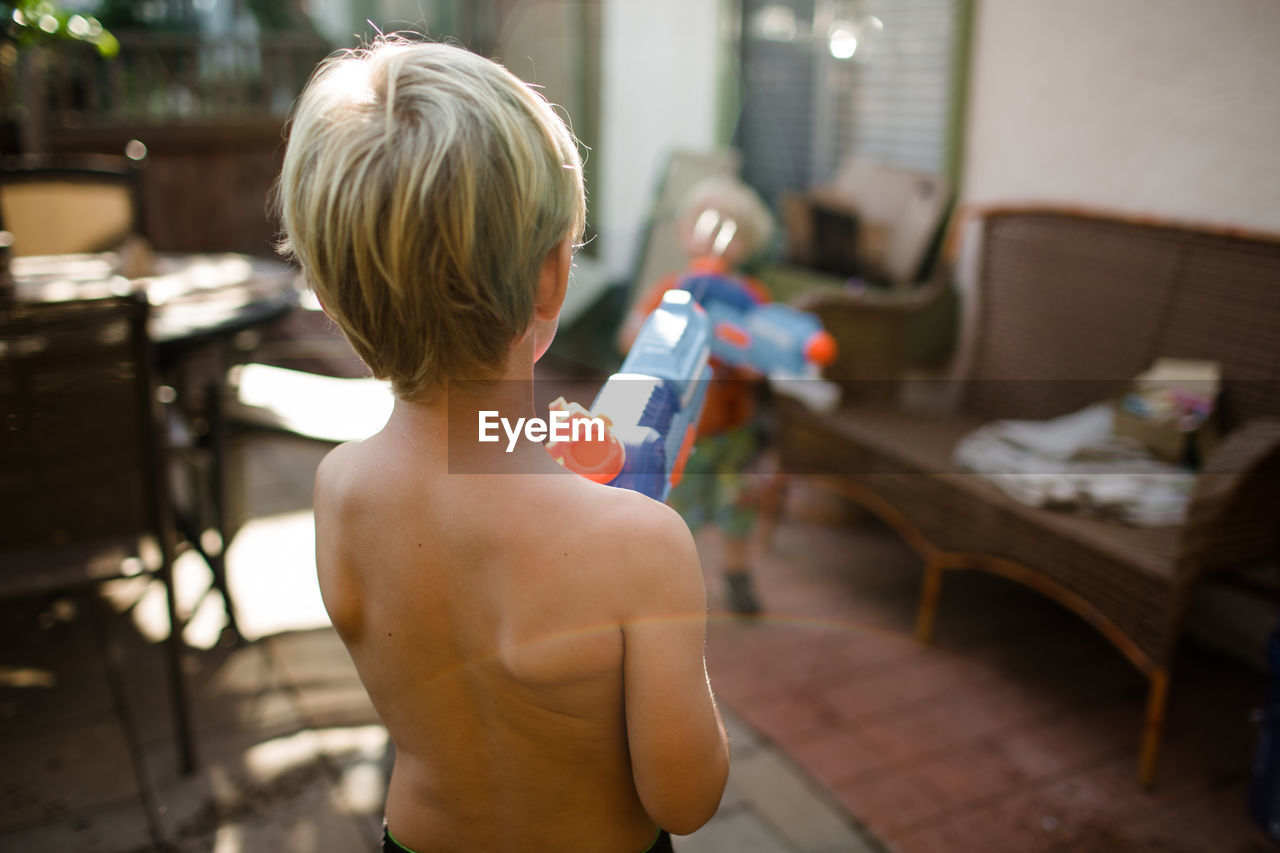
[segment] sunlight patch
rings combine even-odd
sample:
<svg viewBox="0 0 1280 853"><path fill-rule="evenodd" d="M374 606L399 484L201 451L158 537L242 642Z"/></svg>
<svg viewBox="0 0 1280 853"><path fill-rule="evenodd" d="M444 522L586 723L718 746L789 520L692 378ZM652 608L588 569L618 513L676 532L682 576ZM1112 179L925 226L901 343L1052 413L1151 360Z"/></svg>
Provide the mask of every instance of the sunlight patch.
<svg viewBox="0 0 1280 853"><path fill-rule="evenodd" d="M253 519L240 529L227 552L229 584L236 606L240 632L249 641L286 631L331 627L321 598L315 565L314 518L310 509Z"/></svg>

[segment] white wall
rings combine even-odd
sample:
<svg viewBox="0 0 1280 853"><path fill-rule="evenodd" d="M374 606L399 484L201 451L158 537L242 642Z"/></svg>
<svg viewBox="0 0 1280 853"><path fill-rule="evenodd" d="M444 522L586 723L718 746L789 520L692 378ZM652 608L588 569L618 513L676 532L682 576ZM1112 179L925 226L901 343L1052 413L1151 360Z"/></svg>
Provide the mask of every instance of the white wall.
<svg viewBox="0 0 1280 853"><path fill-rule="evenodd" d="M601 271L611 281L627 278L636 263L640 238L667 155L677 146L703 150L714 147L717 115L716 89L719 42L719 0L604 0L603 13L601 140L598 149L589 155L597 160L599 186L588 188L599 239Z"/></svg>
<svg viewBox="0 0 1280 853"><path fill-rule="evenodd" d="M1192 220L1280 230L1280 1L1262 0L976 0L963 189L966 201L1051 200Z"/></svg>

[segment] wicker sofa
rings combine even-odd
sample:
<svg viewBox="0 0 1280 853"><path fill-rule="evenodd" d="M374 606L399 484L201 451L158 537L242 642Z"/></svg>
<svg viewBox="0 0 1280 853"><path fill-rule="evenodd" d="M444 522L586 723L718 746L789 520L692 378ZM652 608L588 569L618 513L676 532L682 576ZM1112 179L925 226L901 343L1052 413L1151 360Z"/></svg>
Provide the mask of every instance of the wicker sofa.
<svg viewBox="0 0 1280 853"><path fill-rule="evenodd" d="M855 367L832 377L844 385L844 401L837 412L822 415L782 401L777 440L784 472L805 474L851 498L889 523L925 559L916 630L920 640L929 641L946 571L982 569L1028 585L1077 612L1111 640L1151 682L1140 744L1138 780L1148 786L1154 779L1174 652L1194 585L1203 574L1276 559L1280 543L1280 238L1059 209L1005 208L968 217L980 227L973 319L957 403L943 415L883 403L891 378L869 379ZM1148 529L1023 505L1012 500L987 481L956 469L950 459L956 440L986 421L1002 418L1049 418L1106 399L1161 356L1217 360L1224 375L1219 407L1224 438L1201 467L1183 526ZM809 301L849 352L857 352L868 309L855 298L829 293Z"/></svg>

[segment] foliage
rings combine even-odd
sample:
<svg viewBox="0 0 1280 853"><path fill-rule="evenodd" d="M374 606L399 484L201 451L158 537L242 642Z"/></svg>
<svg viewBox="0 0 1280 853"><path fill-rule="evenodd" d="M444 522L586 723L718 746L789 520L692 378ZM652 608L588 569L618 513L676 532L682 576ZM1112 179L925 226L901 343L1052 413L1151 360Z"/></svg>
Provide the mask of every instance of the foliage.
<svg viewBox="0 0 1280 853"><path fill-rule="evenodd" d="M281 31L297 25L295 11L290 5L279 0L247 0L246 4L261 28L266 31Z"/></svg>
<svg viewBox="0 0 1280 853"><path fill-rule="evenodd" d="M117 31L136 30L175 32L197 32L201 27L201 16L189 0L150 0L143 2L136 0L98 0L96 15L104 25ZM233 6L233 16L238 20L251 17L261 32L299 32L316 35L315 25L306 10L304 0L238 0Z"/></svg>
<svg viewBox="0 0 1280 853"><path fill-rule="evenodd" d="M103 58L113 58L119 51L119 41L93 16L67 10L53 0L0 0L0 37L17 45L19 49L42 43L55 42L71 42L92 45Z"/></svg>
<svg viewBox="0 0 1280 853"><path fill-rule="evenodd" d="M191 3L171 0L149 0L145 3L138 0L100 0L95 14L104 25L117 31L133 30L157 32L183 33L196 32L199 27L199 19Z"/></svg>
<svg viewBox="0 0 1280 853"><path fill-rule="evenodd" d="M291 31L321 38L313 20L298 0L245 0L245 4L261 29L265 32L280 32Z"/></svg>

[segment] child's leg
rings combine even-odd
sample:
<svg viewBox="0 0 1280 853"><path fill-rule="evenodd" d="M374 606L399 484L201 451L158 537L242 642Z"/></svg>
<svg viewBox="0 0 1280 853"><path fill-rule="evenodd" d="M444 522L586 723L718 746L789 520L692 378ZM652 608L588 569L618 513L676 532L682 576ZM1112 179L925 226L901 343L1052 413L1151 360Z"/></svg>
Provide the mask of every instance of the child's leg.
<svg viewBox="0 0 1280 853"><path fill-rule="evenodd" d="M725 549L724 570L727 598L730 609L737 613L747 615L758 613L761 608L754 592L751 576L749 547L754 526L755 511L753 506L736 502L749 500L750 487L746 480L748 475L736 474L731 476L737 481L731 489L722 489L721 495L723 499L734 493L730 503L723 505L719 520L724 535Z"/></svg>
<svg viewBox="0 0 1280 853"><path fill-rule="evenodd" d="M741 615L752 615L760 613L761 607L755 593L749 568L747 549L749 538L726 538L726 554L725 577L727 600L730 610Z"/></svg>
<svg viewBox="0 0 1280 853"><path fill-rule="evenodd" d="M726 452L721 456L719 472L716 477L718 484L717 520L725 537L725 554L724 569L729 607L735 612L748 615L758 613L761 609L751 582L749 545L757 522L758 489L755 482L757 476L749 470L753 458L757 455L758 443L751 429L744 428L726 434Z"/></svg>
<svg viewBox="0 0 1280 853"><path fill-rule="evenodd" d="M683 479L668 495L668 504L680 513L692 530L697 530L704 522L715 521L724 535L724 558L722 567L726 588L726 600L730 609L740 614L755 614L761 610L751 585L749 545L756 514L750 475L743 471L755 454L757 445L753 432L744 428L725 433L700 438L690 458Z"/></svg>
<svg viewBox="0 0 1280 853"><path fill-rule="evenodd" d="M790 481L789 476L781 470L780 462L776 452L766 452L759 476L759 493L757 499L759 512L756 524L757 541L764 552L772 551L774 546L774 535L785 504Z"/></svg>

